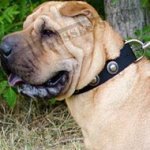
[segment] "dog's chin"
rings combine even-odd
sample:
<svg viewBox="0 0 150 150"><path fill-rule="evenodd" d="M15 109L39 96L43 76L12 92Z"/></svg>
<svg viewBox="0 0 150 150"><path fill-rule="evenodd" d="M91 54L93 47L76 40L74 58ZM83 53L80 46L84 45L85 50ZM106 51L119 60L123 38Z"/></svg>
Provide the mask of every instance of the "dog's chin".
<svg viewBox="0 0 150 150"><path fill-rule="evenodd" d="M19 77L17 75L13 74L10 75L8 81L11 86L17 86L18 88L18 92L24 95L34 98L38 98L49 99L58 96L62 94L66 91L67 86L69 82L69 72L65 71L58 71L54 76L44 83L40 85L28 84L30 83L25 82Z"/></svg>

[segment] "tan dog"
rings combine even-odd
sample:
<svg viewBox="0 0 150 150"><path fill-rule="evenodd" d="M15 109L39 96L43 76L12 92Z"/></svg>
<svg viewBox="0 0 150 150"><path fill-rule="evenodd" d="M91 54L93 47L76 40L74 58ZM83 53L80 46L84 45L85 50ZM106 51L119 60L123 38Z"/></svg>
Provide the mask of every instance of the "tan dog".
<svg viewBox="0 0 150 150"><path fill-rule="evenodd" d="M33 97L49 98L53 96L60 100L65 99L71 113L74 118L82 129L85 142L86 148L90 150L150 150L150 63L146 59L133 63L123 71L103 84L94 89L79 95L73 95L74 91L81 89L90 83L94 78L98 74L102 71L107 60L114 59L120 55L120 50L124 44L122 38L110 27L108 23L102 20L98 15L94 8L84 2L47 2L38 7L27 19L24 23L23 30L9 35L4 38L1 46L1 50L3 54L2 63L9 76L9 81L11 85L15 85L21 81L20 92Z"/></svg>

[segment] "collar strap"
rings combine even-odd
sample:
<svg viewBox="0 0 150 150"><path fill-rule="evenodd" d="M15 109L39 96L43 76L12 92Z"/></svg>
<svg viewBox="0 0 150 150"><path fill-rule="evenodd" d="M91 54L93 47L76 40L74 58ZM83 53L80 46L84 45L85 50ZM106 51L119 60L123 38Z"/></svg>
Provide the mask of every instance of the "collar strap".
<svg viewBox="0 0 150 150"><path fill-rule="evenodd" d="M107 61L104 68L100 73L101 74L98 74L92 82L85 87L79 90L76 90L74 94L75 95L87 92L87 91L92 90L92 89L97 87L98 86L99 86L104 83L118 74L127 67L131 64L136 61L136 57L135 54L134 54L132 49L129 44L125 44L123 48L121 49L120 56L117 58L116 59Z"/></svg>

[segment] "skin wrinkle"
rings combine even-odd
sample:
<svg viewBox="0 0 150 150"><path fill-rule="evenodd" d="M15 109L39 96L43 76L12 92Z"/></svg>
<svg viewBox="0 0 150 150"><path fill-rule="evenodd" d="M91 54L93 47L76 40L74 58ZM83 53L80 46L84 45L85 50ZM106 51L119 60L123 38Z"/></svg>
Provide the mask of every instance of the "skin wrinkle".
<svg viewBox="0 0 150 150"><path fill-rule="evenodd" d="M89 78L88 80L86 77L86 82L89 82L87 84L92 81L90 80L93 79L95 75L94 74L97 74L100 72L100 68L97 72L97 73L92 72L93 74L93 76L91 73L91 68L92 70L93 72L94 68L95 68L93 63L92 63L89 68L90 68L87 72L89 75L89 72L93 77L92 78L89 76L88 75ZM100 45L97 49L96 46L95 48L96 44L93 44L94 47L93 52L94 55L92 55L92 59L96 61L97 60L98 53L100 53L100 47L101 49ZM84 76L80 76L80 80L79 84L81 85L77 85L81 88L85 86L83 85L82 85L85 81L85 80ZM102 60L106 57L103 56L103 59L101 58L99 56L98 60L99 59L102 59ZM100 56L102 56L102 54L100 54L99 55ZM102 70L102 67L98 67L101 68ZM95 41L94 39L93 41ZM92 60L91 62L93 62ZM95 32L96 34L96 31Z"/></svg>
<svg viewBox="0 0 150 150"><path fill-rule="evenodd" d="M55 48L54 44L57 43L58 40L56 39L58 38L57 35L53 35L53 37L48 38L48 37L44 39L43 38L42 44L44 48L45 52L50 52L50 51L54 53L57 53L57 49Z"/></svg>
<svg viewBox="0 0 150 150"><path fill-rule="evenodd" d="M35 40L33 45L37 45L38 49L38 51L41 56L45 54L44 48L43 48L42 44L39 43L42 43L42 39L39 39L39 40L38 44Z"/></svg>
<svg viewBox="0 0 150 150"><path fill-rule="evenodd" d="M71 38L71 41L72 41L73 45L76 45L75 43L77 43L74 41L74 39ZM83 62L85 60L85 55L83 56ZM83 63L81 65L83 67ZM79 82L80 79L78 81ZM90 62L88 61L88 62ZM89 67L91 67L89 66ZM80 47L81 48L81 47ZM89 60L89 59L88 59ZM85 67L85 66L84 66ZM82 69L81 69L82 70ZM81 74L81 73L80 74Z"/></svg>
<svg viewBox="0 0 150 150"><path fill-rule="evenodd" d="M78 60L79 64L82 64L83 56L82 52L81 54L82 49L78 47L76 47L75 49L74 44L72 41L71 39L71 41L67 41L65 42L64 40L64 43L68 51L71 52L72 55L77 59L80 57L77 55L81 55L80 60ZM79 68L79 72L80 74L80 70ZM70 51L71 48L72 51Z"/></svg>
<svg viewBox="0 0 150 150"><path fill-rule="evenodd" d="M71 58L75 58L71 52L69 51L67 51L67 53ZM64 41L62 39L64 50L66 51L67 50L67 46L66 46Z"/></svg>
<svg viewBox="0 0 150 150"><path fill-rule="evenodd" d="M40 61L40 58L38 56L41 53L42 56L42 50L39 50L40 44L39 44L40 42L37 42L38 41L32 40L31 38L28 39L28 38L25 39L26 40L26 43L29 43L27 44L29 46L29 49L32 49L32 51L31 52L34 57L34 60L36 60L36 61ZM37 49L35 48L38 47L38 52ZM38 43L38 46L37 46L37 43ZM30 37L29 35L28 37ZM32 41L32 43L30 41ZM34 47L36 45L36 47ZM31 35L31 34L30 34ZM32 36L31 36L32 37ZM33 39L34 39L34 38ZM42 48L41 49L42 49Z"/></svg>
<svg viewBox="0 0 150 150"><path fill-rule="evenodd" d="M26 64L16 64L18 70L21 70L29 73L33 72L34 69L25 63Z"/></svg>
<svg viewBox="0 0 150 150"><path fill-rule="evenodd" d="M43 29L47 29L47 23L46 19L42 18L40 19L43 20L43 23L41 24L39 32L41 32ZM54 29L53 30L50 26L49 29L50 30L51 30L55 32ZM45 16L47 16L46 13ZM40 34L41 34L42 33L40 33Z"/></svg>
<svg viewBox="0 0 150 150"><path fill-rule="evenodd" d="M36 69L34 70L38 69L38 68L33 61L33 60L28 58L27 62L28 62L31 64L32 68Z"/></svg>
<svg viewBox="0 0 150 150"><path fill-rule="evenodd" d="M29 43L28 47L31 49L32 49L31 54L32 54L34 60L39 61L39 60L36 53L33 51L34 49L33 47L33 50L32 47Z"/></svg>
<svg viewBox="0 0 150 150"><path fill-rule="evenodd" d="M47 27L47 28L51 28L57 30L58 30L62 27L57 23L59 22L56 22L46 15L42 15L44 16L40 16L45 20Z"/></svg>
<svg viewBox="0 0 150 150"><path fill-rule="evenodd" d="M54 6L50 7L50 12L54 12L52 14L54 20L56 20L60 27L61 25L62 27L63 20L60 14L61 13L57 13L60 11L56 8L58 7L52 7Z"/></svg>
<svg viewBox="0 0 150 150"><path fill-rule="evenodd" d="M85 69L82 69L86 67L82 64L86 64L85 63L90 65L89 66L87 69L87 71L90 67L91 62L92 61L90 56L90 58L88 58L88 62L87 63L87 58L84 54L83 56L83 61L79 64L81 64L81 70L80 74L82 74L82 70L83 70ZM81 79L80 76L77 82L77 85ZM73 45L75 45L74 43ZM81 47L80 46L80 48L81 48ZM86 71L86 73L87 73L87 72ZM90 63L90 64L89 64L89 63Z"/></svg>

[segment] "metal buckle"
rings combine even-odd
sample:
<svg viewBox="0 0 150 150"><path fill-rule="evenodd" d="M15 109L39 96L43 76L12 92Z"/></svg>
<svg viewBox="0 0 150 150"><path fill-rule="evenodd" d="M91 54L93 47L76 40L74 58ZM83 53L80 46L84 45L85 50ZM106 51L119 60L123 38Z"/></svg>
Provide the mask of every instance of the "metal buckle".
<svg viewBox="0 0 150 150"><path fill-rule="evenodd" d="M140 57L138 58L137 58L136 62L137 62L142 59L145 55L145 51L149 46L150 48L150 42L146 43L144 43L141 41L137 39L131 39L127 41L126 40L125 44L136 43L134 44L139 44L141 48L137 50L138 49L134 50L133 49L133 53L135 51L141 51L142 49L142 53Z"/></svg>

